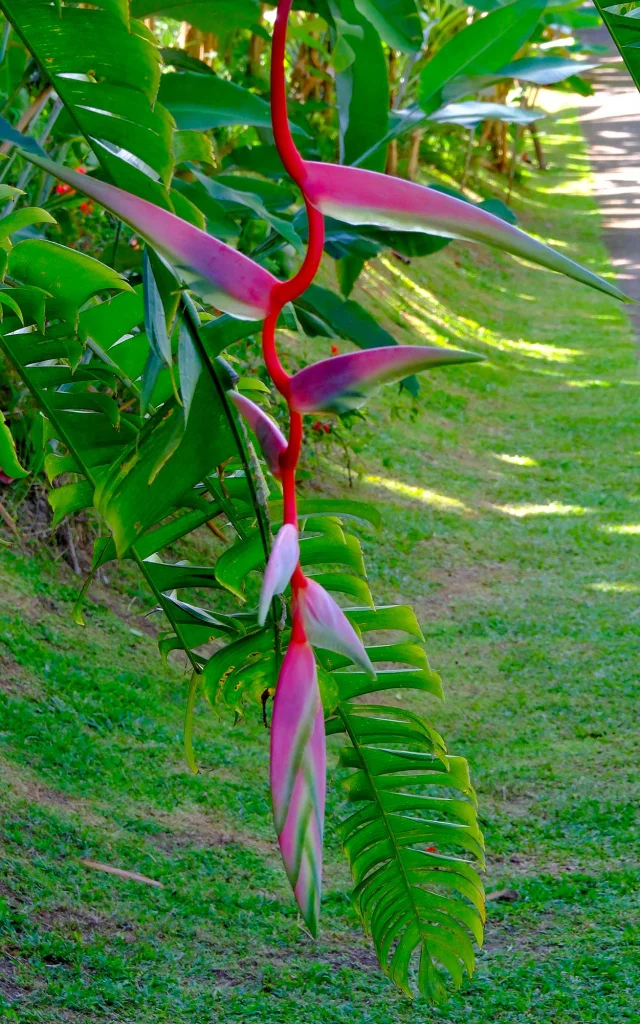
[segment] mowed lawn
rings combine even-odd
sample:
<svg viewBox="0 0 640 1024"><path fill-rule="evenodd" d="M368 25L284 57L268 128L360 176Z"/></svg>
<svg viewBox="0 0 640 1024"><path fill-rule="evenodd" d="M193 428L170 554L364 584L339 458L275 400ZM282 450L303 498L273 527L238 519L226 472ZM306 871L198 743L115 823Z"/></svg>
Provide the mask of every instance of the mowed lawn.
<svg viewBox="0 0 640 1024"><path fill-rule="evenodd" d="M377 262L355 292L401 340L434 341L481 351L486 364L439 370L423 383L417 416L391 391L371 404L371 419L356 431L359 476L350 492L340 457L329 450L324 489L373 500L384 511L384 530L362 534L375 596L381 601L411 600L417 607L432 664L443 676L448 702L423 705L454 752L466 755L472 766L488 848L487 891L514 890L515 902L490 901L487 940L474 979L438 1011L398 995L378 968L348 900L349 880L330 820L322 930L316 943L300 928L272 839L267 787L267 735L257 715L235 726L200 707L195 745L203 771L194 778L183 763L181 732L187 682L178 665L164 669L151 636L148 599L135 581L93 591L84 631L70 620L77 582L64 568L31 552L0 547L1 868L0 881L0 1019L9 1021L141 1024L423 1024L578 1024L640 1021L640 873L638 861L640 622L640 392L634 343L624 310L604 296L492 252L457 244L409 267L388 256ZM572 121L561 118L549 131L550 172L530 177L514 199L523 226L607 274L582 139ZM144 874L164 888L103 874L81 864L82 857Z"/></svg>

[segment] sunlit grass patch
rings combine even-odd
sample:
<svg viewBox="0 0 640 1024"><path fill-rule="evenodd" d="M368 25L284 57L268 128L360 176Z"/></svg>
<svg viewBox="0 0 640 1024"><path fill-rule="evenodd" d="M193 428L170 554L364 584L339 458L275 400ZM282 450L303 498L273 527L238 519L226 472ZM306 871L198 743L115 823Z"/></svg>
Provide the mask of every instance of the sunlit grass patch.
<svg viewBox="0 0 640 1024"><path fill-rule="evenodd" d="M580 516L588 514L595 510L578 505L564 504L557 502L550 502L543 504L529 503L505 505L492 505L494 509L507 515L517 518L524 518L532 516Z"/></svg>
<svg viewBox="0 0 640 1024"><path fill-rule="evenodd" d="M528 456L518 455L511 455L503 453L491 453L493 457L508 464L524 467L537 467L541 464L536 460Z"/></svg>
<svg viewBox="0 0 640 1024"><path fill-rule="evenodd" d="M640 584L627 583L623 582L616 582L602 581L587 585L589 589L607 594L611 593L628 594L635 594L640 593Z"/></svg>
<svg viewBox="0 0 640 1024"><path fill-rule="evenodd" d="M640 535L640 524L628 523L630 524L606 524L601 527L602 531L609 534L626 535Z"/></svg>

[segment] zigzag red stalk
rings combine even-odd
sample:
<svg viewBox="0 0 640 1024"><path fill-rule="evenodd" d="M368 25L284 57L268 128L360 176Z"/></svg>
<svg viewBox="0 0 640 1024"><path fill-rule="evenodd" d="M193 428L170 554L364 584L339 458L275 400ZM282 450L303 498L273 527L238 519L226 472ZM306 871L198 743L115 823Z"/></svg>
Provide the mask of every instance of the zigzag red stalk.
<svg viewBox="0 0 640 1024"><path fill-rule="evenodd" d="M273 35L271 69L271 99L272 121L275 143L286 170L302 191L307 211L309 229L307 250L304 261L296 275L290 280L279 284L273 291L270 312L263 326L263 352L267 370L276 388L288 402L290 420L289 443L280 460L282 475L285 523L298 527L296 496L296 470L300 455L303 436L302 416L292 408L290 397L290 376L281 365L276 346L276 331L278 318L285 305L299 296L309 287L316 275L322 258L324 242L324 219L321 213L310 204L304 189L306 174L304 162L294 143L289 127L285 75L285 59L287 24L293 0L280 0ZM292 580L294 599L298 589L306 583L299 565ZM304 635L301 624L296 624Z"/></svg>

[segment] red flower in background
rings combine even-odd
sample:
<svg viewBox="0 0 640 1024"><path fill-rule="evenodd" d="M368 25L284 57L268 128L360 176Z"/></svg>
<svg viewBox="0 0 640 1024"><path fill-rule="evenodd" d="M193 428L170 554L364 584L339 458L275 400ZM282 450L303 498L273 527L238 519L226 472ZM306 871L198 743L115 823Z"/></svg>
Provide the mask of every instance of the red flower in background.
<svg viewBox="0 0 640 1024"><path fill-rule="evenodd" d="M323 433L326 434L330 434L332 431L332 426L330 423L324 422L317 420L312 425L312 430L319 434Z"/></svg>
<svg viewBox="0 0 640 1024"><path fill-rule="evenodd" d="M75 194L75 190L71 186L67 184L62 183L55 186L55 190L56 194L61 195L67 194L71 195Z"/></svg>
<svg viewBox="0 0 640 1024"><path fill-rule="evenodd" d="M330 347L331 354L332 356L336 356L338 355L340 351L338 347L334 344L333 343Z"/></svg>
<svg viewBox="0 0 640 1024"><path fill-rule="evenodd" d="M82 203L79 208L81 212L85 215L91 214L94 210L94 204L91 200L87 200Z"/></svg>

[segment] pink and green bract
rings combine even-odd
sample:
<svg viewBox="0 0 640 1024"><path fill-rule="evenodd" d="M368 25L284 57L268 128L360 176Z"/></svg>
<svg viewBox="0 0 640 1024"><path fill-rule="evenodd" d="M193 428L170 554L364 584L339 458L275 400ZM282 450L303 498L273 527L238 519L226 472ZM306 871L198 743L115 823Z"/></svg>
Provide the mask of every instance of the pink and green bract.
<svg viewBox="0 0 640 1024"><path fill-rule="evenodd" d="M301 413L333 412L339 414L349 412L362 406L373 389L382 384L399 380L411 374L439 366L481 360L481 356L453 349L407 345L398 345L347 353L310 365L292 377L290 389L291 406Z"/></svg>
<svg viewBox="0 0 640 1024"><path fill-rule="evenodd" d="M483 209L440 191L406 180L358 168L308 162L305 166L304 192L314 206L325 215L355 225L373 225L378 227L424 233L484 243L573 278L618 299L625 300L623 293L616 287L550 247L533 239L524 232Z"/></svg>
<svg viewBox="0 0 640 1024"><path fill-rule="evenodd" d="M344 655L361 668L373 679L377 675L360 638L340 607L325 589L313 579L305 578L297 588L296 608L306 635L312 645L332 652Z"/></svg>
<svg viewBox="0 0 640 1024"><path fill-rule="evenodd" d="M323 710L318 685L315 658L297 618L294 622L294 634L282 664L275 696L271 730L270 779L274 821L285 868L300 910L312 934L317 934L320 906L326 776L326 747Z"/></svg>
<svg viewBox="0 0 640 1024"><path fill-rule="evenodd" d="M227 395L245 419L258 440L263 455L271 473L278 480L281 476L280 457L286 451L287 441L277 425L270 418L258 405L236 391L229 391Z"/></svg>
<svg viewBox="0 0 640 1024"><path fill-rule="evenodd" d="M29 160L86 194L131 226L172 265L180 277L194 292L217 308L240 319L262 320L270 311L272 295L279 282L271 273L241 253L172 213L110 184L59 165L45 158L29 153L24 154Z"/></svg>

